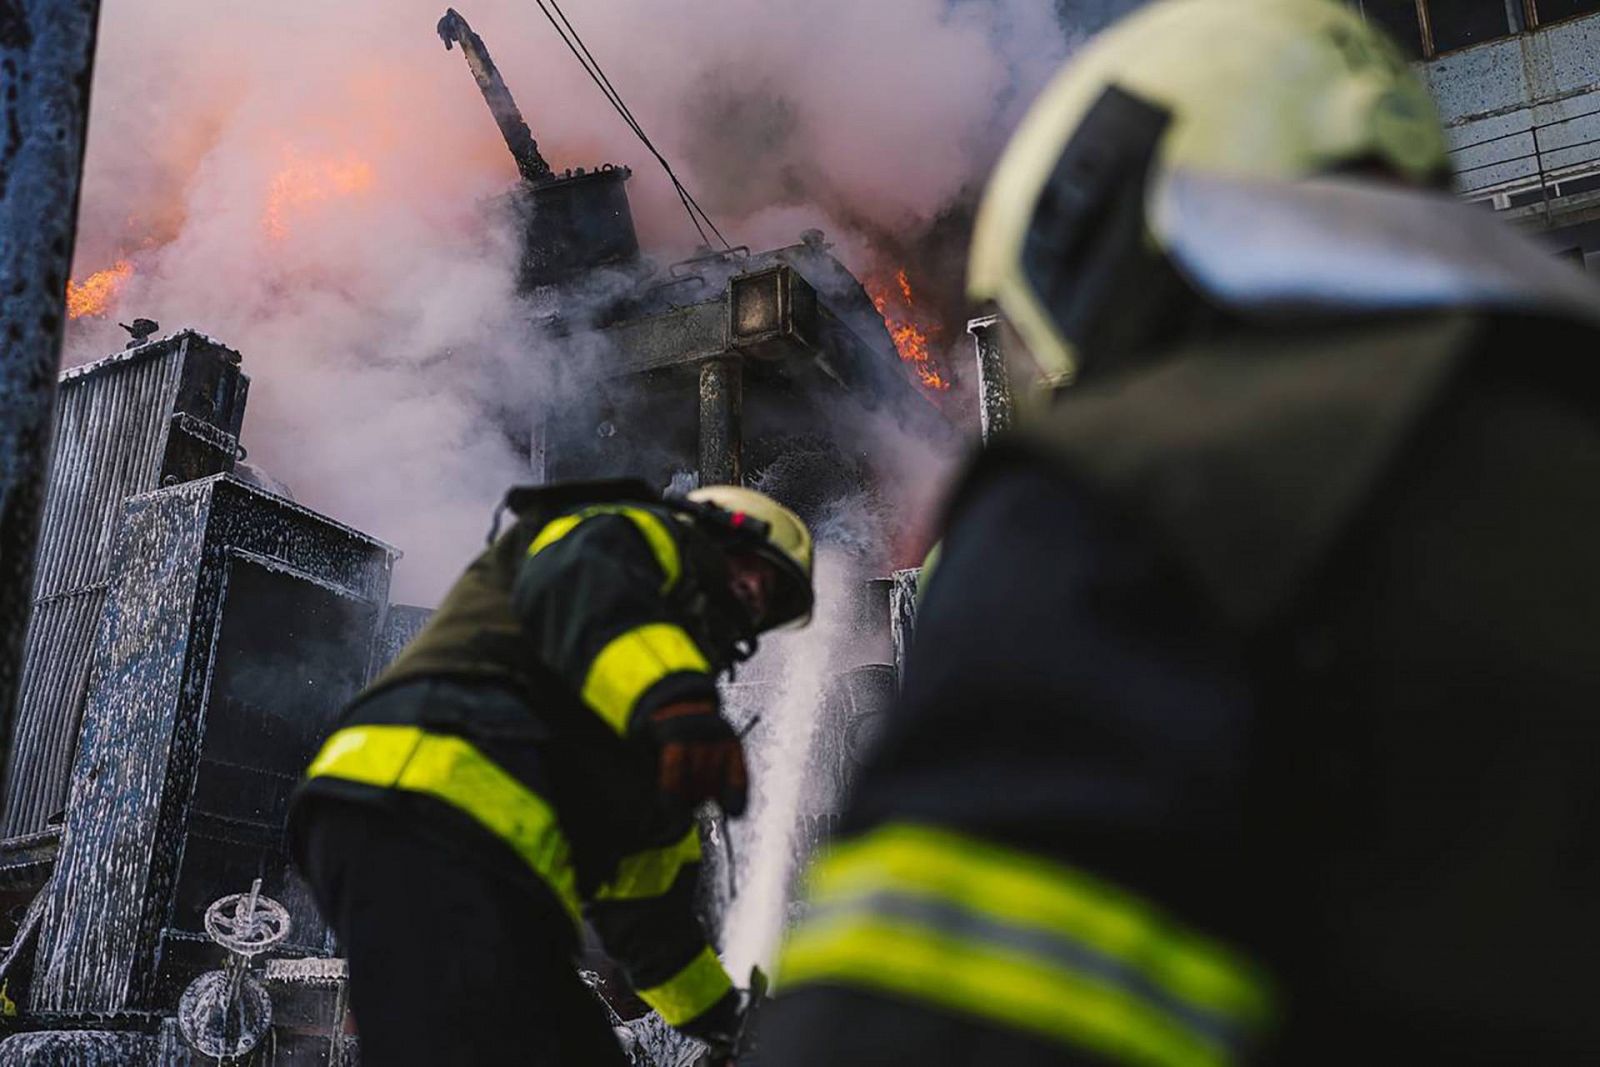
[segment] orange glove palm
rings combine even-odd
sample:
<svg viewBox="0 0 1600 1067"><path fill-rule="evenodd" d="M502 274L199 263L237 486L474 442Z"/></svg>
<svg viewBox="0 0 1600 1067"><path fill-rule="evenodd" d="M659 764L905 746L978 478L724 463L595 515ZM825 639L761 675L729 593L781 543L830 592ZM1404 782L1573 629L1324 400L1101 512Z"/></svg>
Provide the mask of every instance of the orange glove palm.
<svg viewBox="0 0 1600 1067"><path fill-rule="evenodd" d="M707 800L715 800L729 817L743 815L747 803L748 777L741 744L730 725L722 718L712 701L691 701L662 706L648 716L648 728L658 747L659 786L662 792L693 806Z"/></svg>

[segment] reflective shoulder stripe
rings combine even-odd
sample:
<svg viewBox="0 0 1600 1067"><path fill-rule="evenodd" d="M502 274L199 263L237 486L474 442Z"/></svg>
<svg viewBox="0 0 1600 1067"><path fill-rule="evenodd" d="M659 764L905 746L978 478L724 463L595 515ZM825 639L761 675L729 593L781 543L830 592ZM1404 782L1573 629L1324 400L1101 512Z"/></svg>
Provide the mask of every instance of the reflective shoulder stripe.
<svg viewBox="0 0 1600 1067"><path fill-rule="evenodd" d="M308 769L307 778L330 777L432 796L462 811L512 848L551 888L576 923L578 914L576 879L568 845L551 806L462 738L428 733L418 727L398 725L360 725L339 730L326 743Z"/></svg>
<svg viewBox="0 0 1600 1067"><path fill-rule="evenodd" d="M415 727L394 725L373 725L346 728L335 733L327 740L307 770L307 777L332 776L371 785L393 787L402 769L423 738L423 731Z"/></svg>
<svg viewBox="0 0 1600 1067"><path fill-rule="evenodd" d="M668 623L651 623L622 633L607 644L591 664L581 692L582 700L620 735L626 734L635 704L651 687L669 675L681 672L709 673L710 665L696 644L682 628Z"/></svg>
<svg viewBox="0 0 1600 1067"><path fill-rule="evenodd" d="M812 871L810 911L784 949L778 976L785 988L819 981L861 985L975 1014L1133 1064L1178 1067L1230 1064L1270 1018L1269 994L1254 970L1223 947L1182 929L1143 902L1071 868L929 827L894 824L837 847Z"/></svg>
<svg viewBox="0 0 1600 1067"><path fill-rule="evenodd" d="M576 529L584 520L599 515L613 514L625 516L633 523L648 544L664 576L661 591L665 593L675 586L681 574L681 559L677 543L665 522L657 515L645 509L623 505L596 505L554 519L542 528L531 543L527 554L531 558Z"/></svg>
<svg viewBox="0 0 1600 1067"><path fill-rule="evenodd" d="M667 1024L675 1027L691 1021L716 1004L732 987L732 982L713 951L707 946L687 965L671 978L657 986L637 991L640 998L653 1008Z"/></svg>
<svg viewBox="0 0 1600 1067"><path fill-rule="evenodd" d="M679 841L665 847L641 851L625 857L619 865L616 876L596 893L595 899L601 901L637 900L658 897L670 890L684 867L701 860L701 845L698 828L692 827Z"/></svg>

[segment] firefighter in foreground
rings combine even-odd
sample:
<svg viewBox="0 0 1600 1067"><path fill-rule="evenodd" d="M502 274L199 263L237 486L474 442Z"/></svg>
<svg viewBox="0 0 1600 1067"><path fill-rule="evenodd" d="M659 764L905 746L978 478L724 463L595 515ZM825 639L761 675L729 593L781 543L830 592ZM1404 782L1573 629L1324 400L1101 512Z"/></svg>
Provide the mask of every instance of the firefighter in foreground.
<svg viewBox="0 0 1600 1067"><path fill-rule="evenodd" d="M693 808L708 799L735 817L745 808L747 780L739 739L720 714L715 677L753 652L758 633L807 620L812 606L810 533L795 515L761 494L739 487L708 487L666 504L633 482L515 490L506 500L517 521L468 568L425 629L350 709L311 766L290 814L296 857L350 961L352 1011L360 1028L363 1062L375 1065L625 1065L600 1005L573 970L581 917L586 918L646 1003L677 1029L726 1050L740 1027L741 999L710 947L693 908L700 849Z"/></svg>
<svg viewBox="0 0 1600 1067"><path fill-rule="evenodd" d="M940 561L925 589L901 704L858 782L838 840L810 873L808 912L782 951L761 1039L764 1065L794 1065L1550 1064L1593 1061L1600 1048L1593 961L1600 957L1600 412L1596 290L1576 271L1447 194L1445 146L1428 97L1396 50L1348 6L1325 0L1171 0L1150 5L1084 48L1035 105L999 163L978 217L969 279L975 297L994 298L1049 377L1077 381L977 460L952 497Z"/></svg>

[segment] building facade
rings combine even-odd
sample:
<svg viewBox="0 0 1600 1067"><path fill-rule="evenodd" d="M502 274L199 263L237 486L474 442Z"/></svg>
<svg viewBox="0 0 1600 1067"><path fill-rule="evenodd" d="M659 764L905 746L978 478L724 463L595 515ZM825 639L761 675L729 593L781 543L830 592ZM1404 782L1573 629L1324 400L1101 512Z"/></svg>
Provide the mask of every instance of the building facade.
<svg viewBox="0 0 1600 1067"><path fill-rule="evenodd" d="M1389 30L1416 62L1437 103L1448 134L1459 194L1517 225L1539 233L1555 251L1587 263L1600 251L1600 16L1600 0L1354 0L1366 17Z"/></svg>

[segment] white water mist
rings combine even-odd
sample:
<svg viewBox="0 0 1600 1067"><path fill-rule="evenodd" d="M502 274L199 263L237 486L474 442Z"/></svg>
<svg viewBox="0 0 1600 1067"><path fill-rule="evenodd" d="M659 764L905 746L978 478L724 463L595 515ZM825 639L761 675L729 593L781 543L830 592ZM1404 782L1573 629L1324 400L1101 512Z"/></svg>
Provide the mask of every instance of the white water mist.
<svg viewBox="0 0 1600 1067"><path fill-rule="evenodd" d="M801 815L812 809L808 771L822 728L824 693L834 673L840 669L850 632L852 584L858 580L853 560L824 550L817 563L817 614L808 629L771 638L768 650L773 687L761 711L764 718L746 741L752 776L752 805L749 814L731 828L736 850L737 895L729 907L723 926L724 962L736 981L743 982L753 964L770 973L783 931L797 867Z"/></svg>

